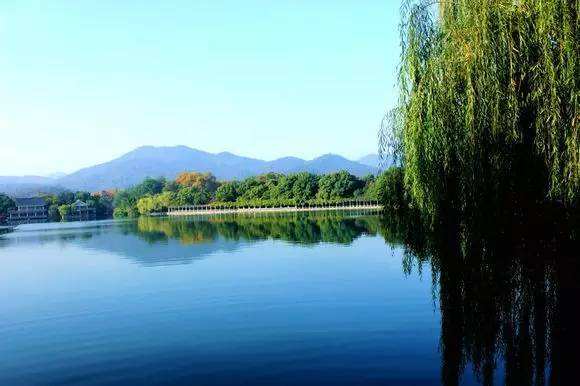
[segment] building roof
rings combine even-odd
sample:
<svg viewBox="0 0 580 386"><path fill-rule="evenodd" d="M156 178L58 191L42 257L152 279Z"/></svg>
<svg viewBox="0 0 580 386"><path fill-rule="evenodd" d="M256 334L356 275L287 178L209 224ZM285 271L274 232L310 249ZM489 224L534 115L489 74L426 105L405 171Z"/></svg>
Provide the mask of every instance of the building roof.
<svg viewBox="0 0 580 386"><path fill-rule="evenodd" d="M43 198L39 197L34 197L30 198L14 198L13 200L16 204L18 206L43 206L47 205L46 201Z"/></svg>
<svg viewBox="0 0 580 386"><path fill-rule="evenodd" d="M76 207L84 207L89 206L86 203L78 199L72 204L71 205L71 206Z"/></svg>

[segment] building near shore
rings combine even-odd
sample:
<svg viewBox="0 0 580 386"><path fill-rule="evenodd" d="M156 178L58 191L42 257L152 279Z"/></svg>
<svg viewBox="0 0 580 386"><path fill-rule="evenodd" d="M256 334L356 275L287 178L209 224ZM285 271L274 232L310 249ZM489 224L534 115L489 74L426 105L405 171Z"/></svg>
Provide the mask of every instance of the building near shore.
<svg viewBox="0 0 580 386"><path fill-rule="evenodd" d="M42 197L33 197L31 198L15 198L13 199L16 205L16 208L9 211L9 217L8 222L12 225L16 225L34 223L43 223L48 221L48 204Z"/></svg>
<svg viewBox="0 0 580 386"><path fill-rule="evenodd" d="M78 200L70 205L70 211L63 220L66 221L88 221L96 219L96 208L80 200Z"/></svg>

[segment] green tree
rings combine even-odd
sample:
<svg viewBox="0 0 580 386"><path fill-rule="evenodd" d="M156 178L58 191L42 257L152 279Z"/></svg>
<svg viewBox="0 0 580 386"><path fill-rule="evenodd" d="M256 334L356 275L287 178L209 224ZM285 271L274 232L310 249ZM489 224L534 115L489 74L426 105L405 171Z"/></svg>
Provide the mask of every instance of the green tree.
<svg viewBox="0 0 580 386"><path fill-rule="evenodd" d="M0 224L8 215L9 210L10 210L16 207L16 205L14 201L8 196L4 194L0 194Z"/></svg>
<svg viewBox="0 0 580 386"><path fill-rule="evenodd" d="M154 211L155 203L154 197L152 196L144 196L146 197L142 197L136 202L136 207L140 214L146 214L150 213Z"/></svg>
<svg viewBox="0 0 580 386"><path fill-rule="evenodd" d="M216 201L221 202L233 202L237 200L239 195L238 191L239 183L238 181L227 181L229 182L224 182L218 187L216 191L215 196Z"/></svg>
<svg viewBox="0 0 580 386"><path fill-rule="evenodd" d="M203 205L208 203L211 199L211 195L208 191L199 189L199 188L192 186L190 187L186 187L179 190L176 195L176 203L179 205Z"/></svg>
<svg viewBox="0 0 580 386"><path fill-rule="evenodd" d="M102 193L97 193L91 196L91 200L93 204L96 209L96 215L98 219L109 218L113 213L113 196L105 192L100 192Z"/></svg>
<svg viewBox="0 0 580 386"><path fill-rule="evenodd" d="M154 196L146 196L139 199L136 204L136 208L140 214L146 214L155 213L166 212L169 207L175 204L176 200L176 194L172 192L164 192Z"/></svg>
<svg viewBox="0 0 580 386"><path fill-rule="evenodd" d="M161 193L165 185L165 178L158 178L158 179L147 177L143 182L137 185L131 189L129 191L133 198L137 199L146 195L153 195Z"/></svg>
<svg viewBox="0 0 580 386"><path fill-rule="evenodd" d="M316 175L306 172L302 172L294 175L294 182L292 188L292 198L299 202L304 202L312 199L315 197L318 190L318 178Z"/></svg>
<svg viewBox="0 0 580 386"><path fill-rule="evenodd" d="M59 202L59 199L57 195L51 194L41 194L40 197L42 197L49 206L52 205L54 205L58 206Z"/></svg>
<svg viewBox="0 0 580 386"><path fill-rule="evenodd" d="M291 175L282 176L279 181L274 192L273 197L284 200L290 200L294 198L294 185L297 178L297 174L289 174Z"/></svg>
<svg viewBox="0 0 580 386"><path fill-rule="evenodd" d="M75 195L73 192L69 191L62 191L64 192L60 192L57 196L57 200L56 204L60 206L61 205L70 204L74 202L75 200Z"/></svg>
<svg viewBox="0 0 580 386"><path fill-rule="evenodd" d="M113 213L114 217L133 217L138 215L139 211L137 207L137 203L139 199L145 196L153 196L162 192L167 180L163 178L156 179L148 177L141 183L128 189L122 190L116 193L113 203L115 209Z"/></svg>
<svg viewBox="0 0 580 386"><path fill-rule="evenodd" d="M250 177L242 181L239 186L240 199L246 201L259 200L266 199L270 197L270 193L275 185L275 180L276 182L278 178L275 174L270 175Z"/></svg>
<svg viewBox="0 0 580 386"><path fill-rule="evenodd" d="M48 215L49 221L54 222L58 222L62 220L59 210L59 206L55 204L51 204L49 207L48 211Z"/></svg>
<svg viewBox="0 0 580 386"><path fill-rule="evenodd" d="M357 191L353 192L356 197L362 197L368 199L377 199L373 197L373 191L377 178L374 174L368 174L361 179L361 187Z"/></svg>
<svg viewBox="0 0 580 386"><path fill-rule="evenodd" d="M522 194L537 200L548 198L561 200L571 205L577 204L580 196L580 149L579 32L578 2L565 0L540 1L536 0L469 0L433 2L429 0L405 2L401 34L403 51L399 77L400 101L383 132L383 146L391 139L405 169L405 184L419 208L432 215L454 208L478 207L478 201L494 196L505 201L506 194Z"/></svg>
<svg viewBox="0 0 580 386"><path fill-rule="evenodd" d="M75 201L78 200L82 200L80 201L86 202L91 198L91 194L89 192L83 191L77 191L75 194Z"/></svg>
<svg viewBox="0 0 580 386"><path fill-rule="evenodd" d="M114 209L113 213L114 217L132 217L138 214L138 209L137 211L136 205L138 198L133 189L128 189L126 190L122 190L116 193L113 202Z"/></svg>
<svg viewBox="0 0 580 386"><path fill-rule="evenodd" d="M180 186L179 185L176 181L171 180L167 180L163 188L163 191L176 192L178 191Z"/></svg>
<svg viewBox="0 0 580 386"><path fill-rule="evenodd" d="M70 205L65 204L58 206L58 211L60 215L60 217L62 221L66 221L67 216L69 215L71 210Z"/></svg>
<svg viewBox="0 0 580 386"><path fill-rule="evenodd" d="M391 167L381 174L378 177L370 189L368 193L369 198L378 200L387 208L396 210L405 208L408 204L408 199L407 199L404 187L404 173L402 168L398 167Z"/></svg>
<svg viewBox="0 0 580 386"><path fill-rule="evenodd" d="M128 207L115 207L113 211L113 217L116 218L121 218L132 217L132 215Z"/></svg>
<svg viewBox="0 0 580 386"><path fill-rule="evenodd" d="M167 192L163 192L155 197L155 203L157 212L158 211L164 212L168 210L169 207L176 205L176 193L168 191Z"/></svg>
<svg viewBox="0 0 580 386"><path fill-rule="evenodd" d="M318 199L328 200L332 200L352 197L355 190L364 185L356 176L352 175L346 171L340 171L340 172L328 174L321 177L319 181L319 188L317 196Z"/></svg>

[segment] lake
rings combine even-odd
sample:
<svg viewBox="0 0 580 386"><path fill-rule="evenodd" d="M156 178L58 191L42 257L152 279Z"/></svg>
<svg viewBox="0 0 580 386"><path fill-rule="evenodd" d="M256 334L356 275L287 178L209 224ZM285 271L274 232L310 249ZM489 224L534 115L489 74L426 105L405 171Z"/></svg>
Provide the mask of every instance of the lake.
<svg viewBox="0 0 580 386"><path fill-rule="evenodd" d="M473 317L476 311L495 315L496 324L503 324L507 310L484 309L493 306L502 307L509 302L497 299L505 294L490 290L497 278L471 277L479 294L492 294L467 304L469 289L456 294L447 287L459 288L464 276L455 267L447 271L442 262L436 264L410 249L378 215L359 213L292 214L182 218L147 218L78 223L28 225L0 238L0 385L296 385L405 385L476 384L490 379L499 384L508 383L517 372L510 367L510 351L505 344L505 327ZM532 372L530 381L550 381L549 357L540 367L539 354L528 367L520 366L525 355L516 352L519 369ZM515 322L511 337L516 348L537 352L537 346L521 347L527 326ZM530 312L528 319L537 334L539 322ZM551 299L547 294L542 303L549 307ZM538 296L528 282L532 298ZM485 358L493 355L493 368ZM488 349L476 353L476 346Z"/></svg>

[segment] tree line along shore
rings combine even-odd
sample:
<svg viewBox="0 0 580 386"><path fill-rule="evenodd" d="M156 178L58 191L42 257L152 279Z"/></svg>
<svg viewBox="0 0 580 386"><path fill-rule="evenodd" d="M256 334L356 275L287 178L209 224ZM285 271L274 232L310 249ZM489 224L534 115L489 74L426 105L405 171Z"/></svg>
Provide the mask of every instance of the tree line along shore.
<svg viewBox="0 0 580 386"><path fill-rule="evenodd" d="M247 207L287 207L341 202L348 199L371 200L387 203L387 197L395 191L395 185L399 184L402 174L398 168L391 168L377 176L371 175L360 178L345 171L321 175L304 172L288 175L272 173L249 177L240 181L218 181L211 173L184 172L174 180L148 178L135 187L118 192L115 198L114 217L132 217L154 213L165 213L170 207L207 205L209 207L229 208L233 209Z"/></svg>
<svg viewBox="0 0 580 386"><path fill-rule="evenodd" d="M54 222L63 221L74 202L80 200L95 209L97 219L133 217L167 212L170 207L207 205L214 207L240 208L247 207L284 207L331 204L349 200L377 201L383 204L392 205L402 193L402 171L395 166L376 176L371 174L361 178L344 171L321 175L304 172L286 175L277 173L269 173L232 181L218 181L212 173L183 172L174 179L160 178L146 178L139 184L126 189L91 192L79 191L75 192L65 191L58 194L39 194L48 205L48 220ZM16 206L12 198L4 194L0 194L0 222L6 220L8 212Z"/></svg>

